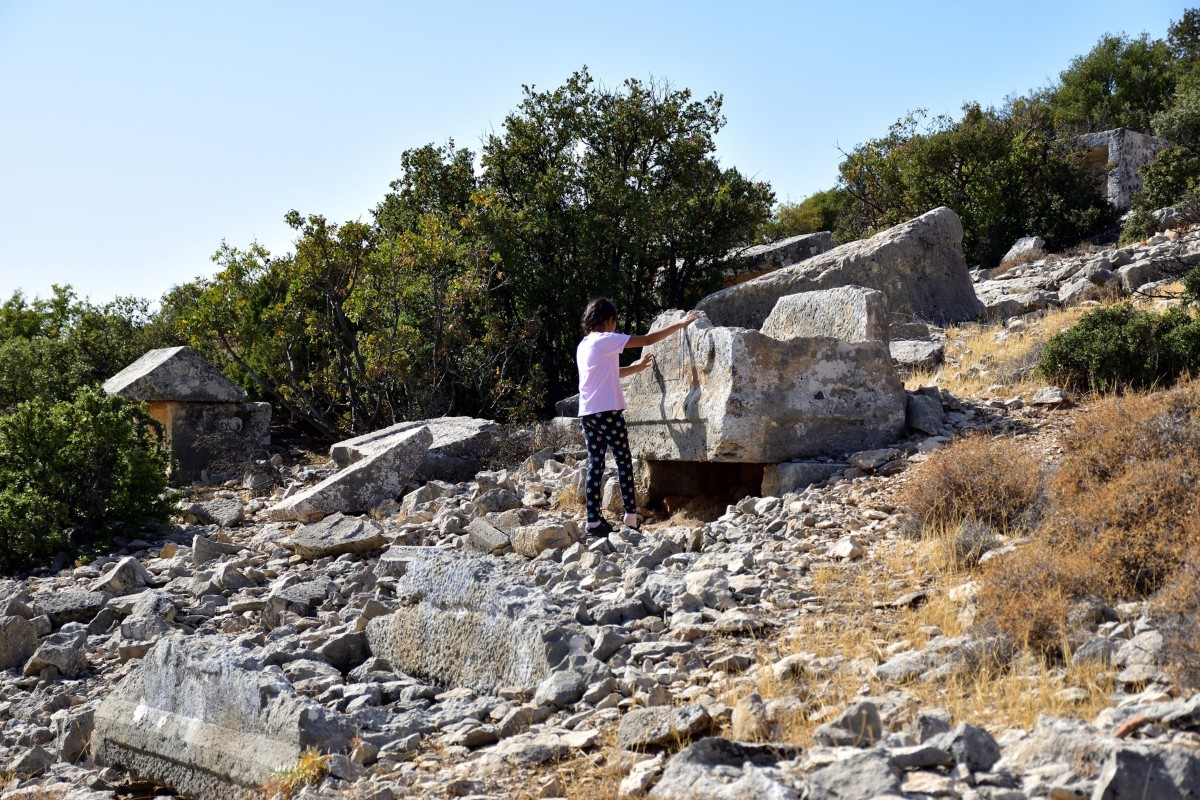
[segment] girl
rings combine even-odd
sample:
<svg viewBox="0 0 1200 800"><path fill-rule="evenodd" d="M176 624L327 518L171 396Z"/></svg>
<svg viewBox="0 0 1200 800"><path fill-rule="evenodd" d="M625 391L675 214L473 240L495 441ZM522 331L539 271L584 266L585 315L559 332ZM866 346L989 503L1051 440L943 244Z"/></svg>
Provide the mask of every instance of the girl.
<svg viewBox="0 0 1200 800"><path fill-rule="evenodd" d="M619 367L619 355L623 349L644 347L660 341L694 322L699 316L693 312L665 328L636 337L617 333L617 307L607 298L598 298L589 302L582 319L584 336L577 349L579 380L579 409L588 455L588 465L585 488L588 533L596 536L606 535L614 529L601 515L601 494L606 449L612 447L618 470L618 478L624 506L624 525L635 529L639 528L633 486L633 469L623 411L627 406L619 379L642 371L653 364L653 356L647 353L629 367Z"/></svg>

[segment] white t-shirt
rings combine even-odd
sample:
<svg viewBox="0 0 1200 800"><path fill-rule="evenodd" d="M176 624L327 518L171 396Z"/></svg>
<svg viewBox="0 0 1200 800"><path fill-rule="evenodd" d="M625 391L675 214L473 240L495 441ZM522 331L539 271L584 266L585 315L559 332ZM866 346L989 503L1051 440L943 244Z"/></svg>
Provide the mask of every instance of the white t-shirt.
<svg viewBox="0 0 1200 800"><path fill-rule="evenodd" d="M619 355L631 337L625 334L602 332L591 332L582 339L577 348L577 360L579 376L579 417L606 411L622 410L627 407L620 381L619 370Z"/></svg>

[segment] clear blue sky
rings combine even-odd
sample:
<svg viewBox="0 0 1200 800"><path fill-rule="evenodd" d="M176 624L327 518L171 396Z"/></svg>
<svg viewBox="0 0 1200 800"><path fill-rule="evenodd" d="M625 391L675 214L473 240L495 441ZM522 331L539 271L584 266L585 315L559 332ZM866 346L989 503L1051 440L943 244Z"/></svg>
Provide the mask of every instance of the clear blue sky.
<svg viewBox="0 0 1200 800"><path fill-rule="evenodd" d="M156 299L172 286L215 271L210 257L223 240L240 247L257 240L276 253L290 249L292 236L282 217L291 208L336 220L365 219L396 177L404 149L449 139L472 149L520 102L522 83L551 89L584 64L606 86L655 75L702 96L722 92L728 124L717 139L721 162L772 184L781 200L797 200L834 184L839 152L873 136L914 107L954 114L967 99L989 104L1052 82L1073 56L1085 53L1104 32L1162 35L1191 3L1156 0L957 2L601 2L232 2L0 0L0 301L20 287L28 296L49 296L51 283L65 283L98 303L124 294Z"/></svg>

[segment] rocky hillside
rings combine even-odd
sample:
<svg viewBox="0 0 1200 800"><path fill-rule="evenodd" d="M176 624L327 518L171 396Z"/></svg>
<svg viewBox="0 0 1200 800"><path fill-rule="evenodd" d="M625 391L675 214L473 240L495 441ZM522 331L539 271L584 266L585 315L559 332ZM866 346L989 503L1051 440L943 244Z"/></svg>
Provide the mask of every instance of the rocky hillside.
<svg viewBox="0 0 1200 800"><path fill-rule="evenodd" d="M1032 260L989 281L985 305L1035 316L953 331L939 371L919 374L925 422L891 447L848 455L849 466L824 483L778 497L748 497L708 515L699 500L635 530L586 539L579 527L583 451L565 438L515 464L456 484L434 481L365 516L335 515L307 525L272 521L272 506L335 471L296 450L281 454L285 484L273 496L253 497L236 486L189 489L176 525L149 532L96 562L0 583L0 763L6 798L111 798L165 792L213 798L255 794L372 798L410 797L912 798L1188 798L1200 783L1200 695L1190 696L1165 663L1164 638L1143 602L1105 606L1077 621L1085 655L1057 665L1019 654L1005 638L972 626L976 576L947 562L938 542L916 534L903 501L923 462L962 436L1008 437L1050 468L1063 457L1063 439L1091 409L1029 379L1028 366L971 362L983 342L1034 335L1047 305L1080 298L1073 283L1125 284L1135 265L1163 257L1175 234L1140 248ZM1016 536L990 545L994 551L1023 546Z"/></svg>

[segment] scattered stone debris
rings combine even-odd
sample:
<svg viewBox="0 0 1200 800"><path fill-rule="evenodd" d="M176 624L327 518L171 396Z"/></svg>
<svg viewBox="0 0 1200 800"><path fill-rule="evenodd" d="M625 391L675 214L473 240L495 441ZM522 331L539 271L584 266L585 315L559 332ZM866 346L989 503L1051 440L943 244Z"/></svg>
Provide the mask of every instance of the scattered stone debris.
<svg viewBox="0 0 1200 800"><path fill-rule="evenodd" d="M1019 402L1003 395L970 400L929 387L901 395L908 434L822 460L785 462L761 477L760 491L734 501L712 522L654 522L589 538L576 522L585 453L544 451L517 467L405 487L436 441L427 424L398 432L397 444L342 468L283 464L287 484L265 499L225 488L187 491L176 524L120 540L114 552L93 562L0 582L0 766L5 797L116 800L150 781L196 798L227 798L257 791L314 745L324 754L323 768L303 797L562 796L572 789L553 764L577 757L613 773L613 791L630 798L794 798L917 797L1011 800L1078 797L1187 797L1196 790L1200 695L1183 698L1168 676L1163 633L1142 603L1095 610L1073 655L1112 670L1115 685L1110 706L1088 721L1044 716L1030 729L988 730L918 702L911 686L944 679L950 669L1013 658L1012 643L983 632L891 643L872 657L856 659L797 651L762 659L761 642L825 611L813 574L845 562L866 565L908 535L895 503L912 465L956 436L979 431L1017 435L1050 460L1058 455L1057 437L1080 410L1049 389ZM313 490L349 474L370 496L318 505ZM878 614L916 606L929 597L908 587L884 592ZM820 687L838 677L865 687L848 703L825 704ZM788 743L788 722L799 715L823 722L802 751ZM392 452L395 481L354 469ZM764 680L792 688L772 697L757 693Z"/></svg>

